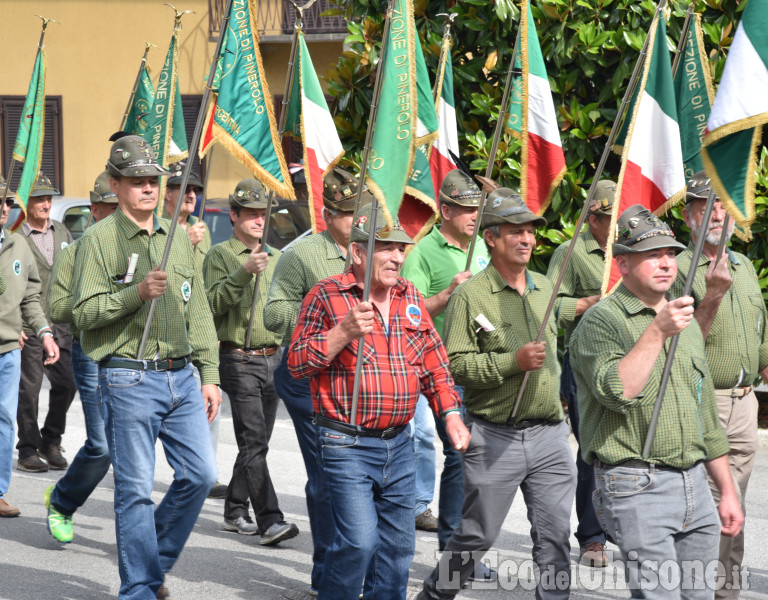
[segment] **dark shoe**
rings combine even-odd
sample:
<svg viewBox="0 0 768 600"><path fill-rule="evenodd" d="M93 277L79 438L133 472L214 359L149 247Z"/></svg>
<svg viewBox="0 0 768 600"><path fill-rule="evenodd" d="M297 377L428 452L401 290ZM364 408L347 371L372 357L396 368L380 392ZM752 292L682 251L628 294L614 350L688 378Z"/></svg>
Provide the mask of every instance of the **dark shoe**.
<svg viewBox="0 0 768 600"><path fill-rule="evenodd" d="M0 497L0 518L4 518L17 517L20 513L19 509L11 505L4 499Z"/></svg>
<svg viewBox="0 0 768 600"><path fill-rule="evenodd" d="M476 563L474 572L468 577L467 581L471 582L475 581L485 583L490 583L498 580L498 573L494 570L487 566L484 562L481 561Z"/></svg>
<svg viewBox="0 0 768 600"><path fill-rule="evenodd" d="M415 518L415 525L416 529L432 532L438 531L438 519L432 514L431 509L428 509Z"/></svg>
<svg viewBox="0 0 768 600"><path fill-rule="evenodd" d="M260 545L274 545L286 540L291 539L297 536L299 532L298 528L294 523L280 522L276 522L261 534Z"/></svg>
<svg viewBox="0 0 768 600"><path fill-rule="evenodd" d="M170 599L170 593L167 587L163 584L162 584L158 590L156 594L156 599L159 600L166 600Z"/></svg>
<svg viewBox="0 0 768 600"><path fill-rule="evenodd" d="M591 567L599 568L603 568L608 565L608 561L604 544L599 542L590 542L580 548L580 564Z"/></svg>
<svg viewBox="0 0 768 600"><path fill-rule="evenodd" d="M255 535L259 533L259 529L257 525L253 523L249 516L246 515L231 519L224 518L222 528L226 531L236 532L245 535Z"/></svg>
<svg viewBox="0 0 768 600"><path fill-rule="evenodd" d="M63 449L58 445L51 445L44 448L38 452L41 457L45 459L52 470L64 470L67 468L68 464L67 460L63 457L62 453Z"/></svg>
<svg viewBox="0 0 768 600"><path fill-rule="evenodd" d="M226 495L227 488L228 486L217 481L215 485L211 489L208 495L208 498L213 499L224 499Z"/></svg>
<svg viewBox="0 0 768 600"><path fill-rule="evenodd" d="M36 455L32 455L24 458L19 458L17 464L17 469L21 471L37 473L47 472L49 470L49 466Z"/></svg>

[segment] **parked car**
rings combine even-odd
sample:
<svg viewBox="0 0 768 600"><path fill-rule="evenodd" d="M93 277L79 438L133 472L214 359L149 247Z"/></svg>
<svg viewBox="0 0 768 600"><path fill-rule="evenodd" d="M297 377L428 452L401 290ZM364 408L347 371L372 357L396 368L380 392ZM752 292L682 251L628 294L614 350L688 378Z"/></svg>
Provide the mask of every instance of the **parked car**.
<svg viewBox="0 0 768 600"><path fill-rule="evenodd" d="M295 201L277 198L278 206L272 210L268 238L268 245L278 249L282 249L297 238L311 231L311 223L306 199ZM206 199L203 219L210 231L213 245L217 244L227 240L232 236L233 228L229 214L229 203L227 198Z"/></svg>
<svg viewBox="0 0 768 600"><path fill-rule="evenodd" d="M89 198L84 198L61 196L57 196L52 198L51 218L64 224L70 232L74 239L81 237L89 221L91 212L91 204ZM13 225L16 221L21 210L21 206L15 203L11 209L8 221L8 226Z"/></svg>

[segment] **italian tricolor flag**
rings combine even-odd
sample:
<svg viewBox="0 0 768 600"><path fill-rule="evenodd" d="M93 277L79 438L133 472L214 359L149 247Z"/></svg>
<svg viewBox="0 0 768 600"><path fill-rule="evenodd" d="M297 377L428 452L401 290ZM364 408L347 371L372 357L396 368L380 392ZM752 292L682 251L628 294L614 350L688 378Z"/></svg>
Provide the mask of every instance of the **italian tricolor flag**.
<svg viewBox="0 0 768 600"><path fill-rule="evenodd" d="M627 118L628 124L622 150L621 170L617 184L619 202L614 202L611 231L615 231L617 218L626 208L639 203L659 215L684 197L686 184L670 56L666 41L666 30L663 14L658 17L650 27L648 42L649 53L646 59L641 80L635 92ZM612 290L621 277L614 263L610 243L606 250L606 271L602 291Z"/></svg>
<svg viewBox="0 0 768 600"><path fill-rule="evenodd" d="M761 138L762 127L768 120L768 4L768 0L749 0L732 43L712 110L707 125L707 132L703 141L702 156L706 170L719 197L735 222L749 234L749 227L755 218L755 179L757 168L757 151Z"/></svg>
<svg viewBox="0 0 768 600"><path fill-rule="evenodd" d="M285 132L303 142L304 164L305 177L309 196L308 201L313 232L325 231L326 227L322 214L323 202L323 177L334 168L345 153L307 48L303 32L298 33L297 53Z"/></svg>
<svg viewBox="0 0 768 600"><path fill-rule="evenodd" d="M550 203L552 195L566 172L566 165L550 86L529 2L524 0L522 10L528 17L521 19L518 49L512 61L520 75L514 75L512 98L506 127L508 132L522 140L521 181L520 187L521 195L531 211L538 215L542 215Z"/></svg>
<svg viewBox="0 0 768 600"><path fill-rule="evenodd" d="M439 136L433 145L430 160L432 179L434 190L434 198L438 198L441 184L446 175L458 167L451 155L460 156L454 95L453 74L451 52L451 37L446 37L443 42L443 50L441 54L445 59L438 65L437 80L437 99L436 108L439 126L438 127Z"/></svg>

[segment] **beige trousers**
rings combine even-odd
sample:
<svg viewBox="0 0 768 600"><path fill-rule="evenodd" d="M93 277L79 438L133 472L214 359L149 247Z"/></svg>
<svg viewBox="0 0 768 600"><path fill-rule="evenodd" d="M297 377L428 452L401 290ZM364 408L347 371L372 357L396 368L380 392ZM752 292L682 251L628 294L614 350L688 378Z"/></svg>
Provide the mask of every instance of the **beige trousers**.
<svg viewBox="0 0 768 600"><path fill-rule="evenodd" d="M757 425L758 403L754 390L742 397L732 397L729 390L717 390L716 395L720 420L727 434L730 447L728 456L731 472L742 509L746 516L746 504L745 500L748 483L754 464L758 446ZM715 593L716 600L736 600L743 585L741 567L744 554L744 529L735 537L721 536L719 550L718 581L725 583ZM715 502L719 504L720 494L710 477L709 483Z"/></svg>

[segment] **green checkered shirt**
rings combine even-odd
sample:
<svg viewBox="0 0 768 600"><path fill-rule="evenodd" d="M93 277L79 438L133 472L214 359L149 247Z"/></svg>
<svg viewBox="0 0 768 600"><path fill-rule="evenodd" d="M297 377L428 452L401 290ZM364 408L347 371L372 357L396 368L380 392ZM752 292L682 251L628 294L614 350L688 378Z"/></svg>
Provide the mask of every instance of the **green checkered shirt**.
<svg viewBox="0 0 768 600"><path fill-rule="evenodd" d="M194 251L196 264L202 270L205 257L207 253L212 247L212 241L207 223L203 222L204 226L204 234L203 238L195 247ZM200 219L190 214L187 218L188 225L195 225ZM163 213L163 218L170 220L171 215L164 206Z"/></svg>
<svg viewBox="0 0 768 600"><path fill-rule="evenodd" d="M752 385L760 372L768 363L768 335L766 331L766 308L754 268L747 256L727 250L729 269L733 282L723 299L716 314L705 342L705 350L708 364L716 389L728 389L738 385ZM693 256L693 248L691 244L688 249L677 256L678 268L678 277L672 288L675 297L681 295ZM697 307L706 293L705 275L711 261L703 255L699 259L692 295Z"/></svg>
<svg viewBox="0 0 768 600"><path fill-rule="evenodd" d="M286 344L290 341L298 316L301 303L315 284L324 279L343 273L345 266L345 258L328 231L311 235L299 241L281 256L277 264L269 290L267 304L264 311L264 325L271 331L280 334Z"/></svg>
<svg viewBox="0 0 768 600"><path fill-rule="evenodd" d="M580 441L584 460L590 464L597 458L608 464L616 464L631 459L641 459L643 448L671 338L666 341L647 383L636 399L623 396L623 386L618 374L618 364L630 351L658 313L645 306L622 284L616 291L586 312L571 338L570 357L577 383L580 424ZM714 459L728 452L728 440L719 422L712 378L707 367L701 331L694 319L681 333L650 454L647 460L652 463L678 468L687 468L702 460Z"/></svg>
<svg viewBox="0 0 768 600"><path fill-rule="evenodd" d="M87 356L97 361L110 356L136 359L151 302L140 300L137 284L143 280L149 271L160 264L170 225L168 220L155 218L153 235L149 236L146 230L140 228L118 208L113 216L88 228L78 244L75 263L76 280L73 295L73 315L75 324L81 331L81 344ZM210 309L206 299L202 272L195 268L192 246L183 231L176 230L167 265L168 289L158 300L143 359L148 360L183 357L190 354L199 371L203 385L219 383L217 338ZM132 283L122 283L132 252L140 256Z"/></svg>
<svg viewBox="0 0 768 600"><path fill-rule="evenodd" d="M522 296L508 285L491 262L486 269L465 282L454 291L446 309L444 339L450 362L450 369L457 384L465 386L464 403L470 413L493 423L508 423L524 373L518 366L515 353L524 344L535 341L553 290L549 280L543 275L526 270L527 286ZM515 420L542 419L557 422L564 418L559 395L559 380L560 370L557 358L557 328L551 315L546 334L547 356L542 369L531 371ZM495 329L489 332L482 329L476 319L480 314L484 315Z"/></svg>
<svg viewBox="0 0 768 600"><path fill-rule="evenodd" d="M604 265L604 253L590 231L588 230L575 238L575 245L564 277L560 286L554 308L558 321L564 328L564 342L566 349L572 334L581 317L576 315L576 305L578 299L601 294ZM564 261L565 255L573 239L558 246L552 256L546 276L554 283L558 276Z"/></svg>
<svg viewBox="0 0 768 600"><path fill-rule="evenodd" d="M64 324L68 325L73 336L80 337L80 333L74 323L72 312L72 294L74 279L74 269L76 253L79 239L75 241L59 253L53 264L48 298L49 304L49 314L53 323Z"/></svg>
<svg viewBox="0 0 768 600"><path fill-rule="evenodd" d="M256 277L242 267L252 251L241 241L233 235L230 239L211 248L204 261L204 275L208 300L212 311L219 341L228 341L240 348L244 348L252 304ZM261 275L250 348L261 348L280 345L281 336L267 330L263 323L263 313L269 288L281 251L267 247L267 252L270 257L267 268Z"/></svg>

